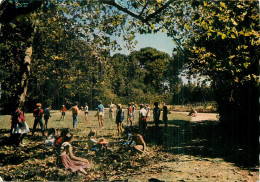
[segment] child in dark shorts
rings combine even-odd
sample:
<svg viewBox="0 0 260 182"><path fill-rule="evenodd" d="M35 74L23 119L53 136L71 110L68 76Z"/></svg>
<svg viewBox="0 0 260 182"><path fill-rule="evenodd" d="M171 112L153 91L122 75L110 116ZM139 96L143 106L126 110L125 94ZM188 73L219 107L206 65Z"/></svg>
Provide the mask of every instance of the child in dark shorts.
<svg viewBox="0 0 260 182"><path fill-rule="evenodd" d="M118 104L117 114L116 118L116 122L118 131L118 136L120 135L120 131L122 134L122 123L124 119L124 112L123 112L121 104Z"/></svg>

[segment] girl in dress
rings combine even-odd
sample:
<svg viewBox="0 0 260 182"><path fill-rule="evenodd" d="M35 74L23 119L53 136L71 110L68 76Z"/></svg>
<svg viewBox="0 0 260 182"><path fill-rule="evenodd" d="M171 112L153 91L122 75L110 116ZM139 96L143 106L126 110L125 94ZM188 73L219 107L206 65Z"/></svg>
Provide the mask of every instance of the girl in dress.
<svg viewBox="0 0 260 182"><path fill-rule="evenodd" d="M15 120L17 121L15 125L12 129L12 134L17 134L19 135L18 140L18 144L23 144L23 139L26 135L26 134L30 132L29 128L25 120L24 114L23 113L20 109L19 106L15 112L15 114L11 117L16 117L11 120Z"/></svg>
<svg viewBox="0 0 260 182"><path fill-rule="evenodd" d="M63 164L66 169L66 170L71 169L72 172L80 171L86 174L88 173L85 170L85 169L90 167L90 164L88 160L83 158L76 157L73 153L73 148L71 144L70 144L73 137L72 133L68 133L64 138L63 143L61 146L60 153L61 160Z"/></svg>

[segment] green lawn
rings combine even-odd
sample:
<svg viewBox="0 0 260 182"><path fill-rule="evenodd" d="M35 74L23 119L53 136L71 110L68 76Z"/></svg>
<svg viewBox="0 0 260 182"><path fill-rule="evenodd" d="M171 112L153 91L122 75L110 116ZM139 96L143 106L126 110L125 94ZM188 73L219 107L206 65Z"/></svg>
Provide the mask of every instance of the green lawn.
<svg viewBox="0 0 260 182"><path fill-rule="evenodd" d="M49 120L48 124L48 128L54 128L58 129L65 128L73 128L72 114L69 110L66 114L65 120L64 121L60 121L61 113L57 110L52 110L51 112L51 116L52 116ZM78 116L78 123L77 128L82 129L86 128L91 129L89 128L97 129L98 125L97 117L95 117L96 111L90 111L89 114L89 123L85 123L84 118L84 112L82 111ZM1 126L0 124L0 129L10 129L10 115L0 115L0 120ZM112 121L109 117L108 110L105 110L104 124L105 128L111 129L116 128L116 126L115 121ZM171 114L168 114L168 120L184 120L189 121L190 117L180 113L176 113L172 112ZM25 118L27 123L30 129L31 128L32 129L34 121L34 118L32 113L25 113ZM135 117L134 124L138 123L138 111L136 111L135 114L137 117ZM123 124L126 125L126 116ZM125 116L127 112L125 109ZM153 119L152 114L151 115L151 119ZM161 114L161 118L162 120L162 116Z"/></svg>
<svg viewBox="0 0 260 182"><path fill-rule="evenodd" d="M51 112L52 116L49 121L49 128L56 128L59 132L61 128L69 128L75 137L72 142L74 155L90 160L91 168L88 172L88 175L91 180L101 180L112 181L117 180L142 181L148 181L151 177L179 181L184 179L188 181L226 181L230 175L230 170L236 170L233 164L223 161L222 164L214 162L215 158L220 158L233 157L241 159L241 151L231 145L225 145L215 130L216 121L200 122L186 122L190 120L186 113L177 113L173 112L168 115L169 122L167 132L164 136L168 136L163 141L162 145L158 145L154 142L156 130L152 121L148 123L149 136L145 138L147 145L147 149L145 153L141 155L125 150L126 149L118 144L123 138L117 135L116 124L108 116L108 110L105 109L104 128L100 129L98 127L97 117L95 117L96 111L89 111L89 123L84 122L84 112L79 113L79 122L76 129L72 129L72 115L69 110L64 121L60 121L61 115L59 111L55 110ZM9 141L10 119L10 115L0 115L0 177L6 181L86 181L86 176L80 173L73 173L55 165L56 157L52 148L45 145L43 140L47 137L42 137L40 132L36 132L34 137L30 137L31 133L24 139L25 145L21 146L10 145ZM96 154L92 151L88 151L87 140L87 136L90 130L97 130L97 139L104 137L111 145L109 146L110 152ZM250 172L241 170L236 173L232 174L229 181L242 181L240 173L248 173ZM25 118L31 130L35 119L31 113L26 113ZM193 175L194 166L201 172L199 177ZM217 178L215 176L215 171L220 171L224 174ZM138 117L135 117L134 125L138 125ZM163 123L160 124L161 131L165 132ZM126 125L126 118L122 124ZM252 175L257 176L257 171ZM164 164L160 168L158 164ZM248 179L246 175L242 179ZM135 115L138 116L138 110ZM238 161L233 159L231 161Z"/></svg>

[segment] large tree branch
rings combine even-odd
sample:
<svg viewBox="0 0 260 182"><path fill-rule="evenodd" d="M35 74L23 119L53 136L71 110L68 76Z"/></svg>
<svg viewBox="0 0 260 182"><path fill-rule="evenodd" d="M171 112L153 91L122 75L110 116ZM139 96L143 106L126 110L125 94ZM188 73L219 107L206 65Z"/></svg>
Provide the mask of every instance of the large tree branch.
<svg viewBox="0 0 260 182"><path fill-rule="evenodd" d="M168 2L163 5L163 6L153 13L149 15L145 18L145 21L149 22L149 21L164 10L171 4L175 1L173 0L169 0Z"/></svg>
<svg viewBox="0 0 260 182"><path fill-rule="evenodd" d="M116 0L99 0L102 1L104 3L111 5L124 12L135 18L136 18L149 25L149 21L157 15L161 13L164 10L170 6L174 1L175 0L170 0L166 3L160 8L153 13L147 16L146 18L142 17L142 15L144 11L148 4L148 2L146 3L141 12L139 15L132 12L126 8L119 5L114 1Z"/></svg>
<svg viewBox="0 0 260 182"><path fill-rule="evenodd" d="M144 11L149 3L149 1L147 2L146 3L142 9L142 10L139 15L141 17Z"/></svg>
<svg viewBox="0 0 260 182"><path fill-rule="evenodd" d="M147 24L149 24L149 22L147 21L142 17L137 14L133 13L133 12L126 8L121 6L114 1L116 0L104 0L106 1L101 1L109 5L111 5L117 8L117 9L126 13L133 17L138 19Z"/></svg>

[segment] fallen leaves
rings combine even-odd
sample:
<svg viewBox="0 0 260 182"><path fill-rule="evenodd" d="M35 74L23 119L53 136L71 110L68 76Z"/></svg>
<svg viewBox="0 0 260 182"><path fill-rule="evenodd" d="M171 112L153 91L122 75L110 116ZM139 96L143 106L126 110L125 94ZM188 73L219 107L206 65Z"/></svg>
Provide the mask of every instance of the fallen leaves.
<svg viewBox="0 0 260 182"><path fill-rule="evenodd" d="M190 155L175 155L169 152L162 147L154 146L148 144L147 151L143 154L138 154L133 151L124 149L124 147L120 147L117 143L121 138L112 136L109 138L114 144L111 151L96 154L92 151L88 151L86 143L76 141L73 143L75 155L89 160L92 166L88 171L88 175L79 172L75 173L60 167L56 166L56 156L51 148L45 146L41 140L36 137L33 138L29 137L26 141L27 145L23 147L4 145L0 147L0 176L7 181L102 181L125 180L130 179L134 176L141 180L143 176L149 176L157 178L162 174L174 174L171 179L180 179L180 177L188 181L189 177L194 177L193 181L197 180L202 181L214 179L222 181L226 176L222 173L226 170L229 175L256 178L257 174L252 172L250 173L244 173L237 169L232 172L228 170L232 165L228 163L221 158L207 158L197 157ZM86 138L80 135L75 134L77 140L82 141L86 140ZM211 168L212 171L208 173L204 172ZM0 140L4 138L4 136L0 136ZM105 129L103 135L107 134ZM225 168L225 170L220 170Z"/></svg>

